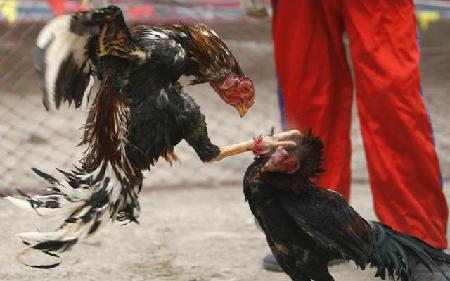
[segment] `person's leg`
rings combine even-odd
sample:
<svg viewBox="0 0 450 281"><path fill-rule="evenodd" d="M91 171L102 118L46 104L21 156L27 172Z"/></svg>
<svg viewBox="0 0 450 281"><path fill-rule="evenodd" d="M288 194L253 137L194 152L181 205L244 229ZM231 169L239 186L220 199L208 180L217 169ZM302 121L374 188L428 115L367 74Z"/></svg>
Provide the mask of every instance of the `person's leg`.
<svg viewBox="0 0 450 281"><path fill-rule="evenodd" d="M351 150L350 135L352 100L352 80L346 58L344 45L342 41L344 26L338 10L338 1L325 0L321 1L301 0L274 0L274 6L273 32L275 52L275 60L281 95L282 109L288 128L296 128L304 132L310 129L322 139L325 145L324 164L326 171L317 181L318 185L336 190L349 200Z"/></svg>
<svg viewBox="0 0 450 281"><path fill-rule="evenodd" d="M442 188L438 160L434 146L430 121L421 96L419 66L419 56L413 0L343 0L346 28L350 41L351 52L355 73L357 102L359 113L376 213L380 221L399 231L422 239L435 247L442 249L447 247L446 231L448 215L448 210Z"/></svg>

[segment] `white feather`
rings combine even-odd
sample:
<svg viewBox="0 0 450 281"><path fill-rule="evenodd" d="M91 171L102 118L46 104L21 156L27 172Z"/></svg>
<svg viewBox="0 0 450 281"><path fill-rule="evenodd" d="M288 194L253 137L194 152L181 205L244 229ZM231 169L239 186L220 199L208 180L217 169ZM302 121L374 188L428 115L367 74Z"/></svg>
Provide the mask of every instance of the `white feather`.
<svg viewBox="0 0 450 281"><path fill-rule="evenodd" d="M81 68L83 63L86 59L84 54L87 41L87 37L82 37L70 32L66 32L56 37L47 50L45 60L47 67L45 75L46 85L46 89L49 96L50 105L52 109L55 109L54 99L56 82L61 65L65 59L66 59L72 54L75 60L75 63ZM85 72L89 71L85 68Z"/></svg>
<svg viewBox="0 0 450 281"><path fill-rule="evenodd" d="M106 170L106 174L110 176L110 179L108 184L106 188L109 194L111 203L116 201L119 200L121 193L122 189L122 185L116 175L116 174L110 164L109 163Z"/></svg>
<svg viewBox="0 0 450 281"><path fill-rule="evenodd" d="M52 20L44 26L44 27L40 32L37 38L36 44L39 48L43 49L47 47L47 46L51 41L54 37L66 32L69 32L70 28L70 22L71 16L69 15L64 15L56 18Z"/></svg>
<svg viewBox="0 0 450 281"><path fill-rule="evenodd" d="M29 202L11 197L7 197L6 199L19 207L34 211L39 214L44 216L49 215L64 215L64 219L70 218L76 220L69 223L64 223L58 230L47 232L26 232L17 234L16 236L32 245L49 241L70 242L74 239L81 239L90 236L92 227L98 230L108 223L112 222L117 218L118 212L130 204L136 205L138 200L137 195L140 189L140 185L133 186L126 201L122 193L124 186L120 180L121 174L121 170L118 175L116 170L112 168L111 163L107 162L101 165L93 172L82 175L80 178L96 177L103 171L102 166L106 165L103 179L91 186L85 187L72 188L66 180L60 180L52 184L61 192L58 194L38 195L33 197L33 200L44 202L58 201L60 208L50 208L40 207L32 209ZM103 189L104 187L108 195L108 202L100 206L92 206L89 202L94 194ZM132 212L136 219L139 215L139 206ZM26 247L19 255L26 255L31 247ZM104 181L108 180L106 187ZM90 220L84 220L87 216Z"/></svg>
<svg viewBox="0 0 450 281"><path fill-rule="evenodd" d="M152 30L146 30L143 32L147 38L148 39L152 40L159 39L165 39L169 38L167 34L158 31Z"/></svg>
<svg viewBox="0 0 450 281"><path fill-rule="evenodd" d="M28 241L40 241L49 239L54 240L55 238L59 238L63 236L63 231L59 230L60 231L50 232L25 232L14 235L20 239Z"/></svg>
<svg viewBox="0 0 450 281"><path fill-rule="evenodd" d="M55 89L59 71L63 62L71 55L73 56L75 62L81 70L83 64L85 64L83 72L88 73L90 72L89 64L86 63L88 59L85 54L85 47L89 37L75 34L70 31L70 27L71 15L65 15L56 18L49 22L40 32L37 38L36 45L39 49L45 50L45 62L46 66L45 77L45 88L50 110L56 109L55 102ZM94 82L89 81L89 84L84 93L90 95ZM86 106L88 106L89 97L83 97L83 101Z"/></svg>
<svg viewBox="0 0 450 281"><path fill-rule="evenodd" d="M91 99L91 94L93 91L95 95L98 91L100 87L100 83L92 74L89 78L89 83L85 90L83 94L82 104L80 109L83 111L89 110L92 103L94 99L92 97Z"/></svg>
<svg viewBox="0 0 450 281"><path fill-rule="evenodd" d="M75 189L71 187L67 181L63 180L61 180L59 186L58 184L58 189L63 193L68 196L72 199L72 201L82 200L86 200L90 197L91 193L91 191L82 189Z"/></svg>
<svg viewBox="0 0 450 281"><path fill-rule="evenodd" d="M31 206L29 202L19 199L9 196L8 196L3 199L5 199L13 204L18 207L22 209L30 211L34 211L34 210Z"/></svg>
<svg viewBox="0 0 450 281"><path fill-rule="evenodd" d="M65 200L61 197L60 208L40 208L36 209L32 208L30 203L28 201L8 196L4 198L10 202L17 207L29 211L31 211L45 217L48 216L65 216L69 215L76 209L80 207L85 203L81 202L72 202ZM34 198L39 199L39 195Z"/></svg>

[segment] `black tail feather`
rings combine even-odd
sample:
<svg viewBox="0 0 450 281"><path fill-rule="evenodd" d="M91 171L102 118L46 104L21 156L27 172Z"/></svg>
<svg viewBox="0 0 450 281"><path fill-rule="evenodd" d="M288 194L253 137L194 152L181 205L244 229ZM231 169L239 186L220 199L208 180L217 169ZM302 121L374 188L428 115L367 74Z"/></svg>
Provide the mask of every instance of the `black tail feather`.
<svg viewBox="0 0 450 281"><path fill-rule="evenodd" d="M52 268L59 265L60 261L40 265L31 264L24 259L31 253L43 253L53 258L58 258L59 254L71 249L77 242L90 236L97 232L100 226L110 221L120 220L118 221L128 220L136 222L139 211L138 194L140 192L142 179L140 178L133 182L122 180L120 171L115 170L109 162L105 162L95 170L91 172L77 170L70 172L59 170L67 178L60 180L37 169L33 169L37 174L50 182L51 186L41 194L30 196L18 189L18 193L24 198L20 199L7 196L7 200L20 207L33 210L40 215L46 215L61 216L65 218L63 223L54 231L44 232L26 232L16 235L27 245L16 258L25 265L37 268Z"/></svg>
<svg viewBox="0 0 450 281"><path fill-rule="evenodd" d="M47 181L51 184L58 183L58 180L54 177L38 169L33 167L32 169L34 173L35 173L40 177L41 177Z"/></svg>
<svg viewBox="0 0 450 281"><path fill-rule="evenodd" d="M386 276L386 271L388 276L396 280L407 281L414 280L412 274L412 269L415 264L422 263L431 272L439 272L444 276L446 280L450 281L450 277L438 266L443 263L450 266L450 256L439 250L427 244L419 239L393 230L387 226L377 222L372 222L375 244L371 259L371 266L378 268L375 276L385 280Z"/></svg>

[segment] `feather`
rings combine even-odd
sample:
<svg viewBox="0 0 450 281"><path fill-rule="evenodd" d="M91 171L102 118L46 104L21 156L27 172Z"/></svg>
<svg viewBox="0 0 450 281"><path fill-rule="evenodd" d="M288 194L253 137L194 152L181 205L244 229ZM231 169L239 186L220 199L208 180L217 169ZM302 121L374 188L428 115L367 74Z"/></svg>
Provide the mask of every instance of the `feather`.
<svg viewBox="0 0 450 281"><path fill-rule="evenodd" d="M413 237L393 230L389 227L378 222L371 222L371 226L374 234L375 244L371 260L371 265L377 268L376 276L384 279L387 271L389 277L399 280L404 281L412 280L412 268L417 263L421 263L431 272L440 272L445 279L449 281L450 277L440 268L438 263L442 263L450 265L450 256L436 249L422 241Z"/></svg>
<svg viewBox="0 0 450 281"><path fill-rule="evenodd" d="M21 200L11 196L8 196L4 198L6 200L18 207L22 209L32 211L33 209L29 201L28 202L23 200Z"/></svg>
<svg viewBox="0 0 450 281"><path fill-rule="evenodd" d="M277 194L276 197L284 209L301 228L307 233L322 247L336 250L345 258L354 260L359 266L363 267L368 261L371 248L372 238L371 230L366 221L362 218L350 207L345 203L345 199L339 194L335 192L331 193L318 188L314 191L303 192L301 195L294 197L289 194Z"/></svg>
<svg viewBox="0 0 450 281"><path fill-rule="evenodd" d="M20 192L31 208L41 215L63 216L64 221L56 231L50 232L36 232L22 233L18 235L27 246L20 254L21 258L32 249L55 254L68 250L78 241L95 233L107 222L128 220L136 223L140 208L138 200L138 194L141 188L142 174L129 160L125 151L125 147L128 143L127 138L128 106L117 93L110 80L106 79L102 85L94 106L91 108L86 127L83 142L88 144L82 168L77 168L70 172L59 170L64 177L60 180L35 168L36 174L47 180L51 185L46 192L32 197ZM25 203L18 203L16 199L11 201L24 207Z"/></svg>
<svg viewBox="0 0 450 281"><path fill-rule="evenodd" d="M66 100L70 103L74 102L76 107L80 106L85 98L85 94L89 96L97 78L93 74L92 66L89 62L86 52L89 37L78 35L70 31L71 23L71 16L67 15L63 15L56 18L51 21L42 29L37 38L35 56L35 66L41 87L44 93L43 102L47 110L51 110L58 109L61 103ZM87 102L85 104L87 108Z"/></svg>
<svg viewBox="0 0 450 281"><path fill-rule="evenodd" d="M309 130L300 138L298 148L299 146L299 156L301 163L300 168L305 177L309 178L316 177L325 170L321 166L323 159L323 144L321 140L317 137L313 135L311 130Z"/></svg>
<svg viewBox="0 0 450 281"><path fill-rule="evenodd" d="M80 240L92 235L108 222L126 220L137 221L140 208L138 200L138 196L141 186L141 181L132 183L127 181L111 164L104 162L101 167L92 173L79 174L81 172L74 173L64 172L73 179L78 178L81 182L88 177L96 180L88 185L81 185L77 188L72 188L68 180L48 181L52 186L51 193L33 196L27 196L22 200L11 197L5 198L11 202L23 208L32 209L40 214L45 213L53 216L57 213L67 216L64 221L57 230L49 232L29 232L16 234L28 246L18 255L22 257L32 249L38 250L54 254L60 253L68 250ZM44 179L51 179L40 172Z"/></svg>

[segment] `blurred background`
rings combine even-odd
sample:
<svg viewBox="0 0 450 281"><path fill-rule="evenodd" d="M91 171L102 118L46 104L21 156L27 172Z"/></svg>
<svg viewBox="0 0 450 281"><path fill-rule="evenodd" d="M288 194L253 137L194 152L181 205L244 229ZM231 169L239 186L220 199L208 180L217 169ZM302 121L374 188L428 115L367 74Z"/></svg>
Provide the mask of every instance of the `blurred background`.
<svg viewBox="0 0 450 281"><path fill-rule="evenodd" d="M246 17L240 8L239 0L157 0L153 1L87 0L62 1L42 0L0 0L0 192L9 193L15 188L36 189L47 185L31 172L31 166L56 175L56 168L69 169L81 159L83 148L78 146L81 135L81 128L87 113L64 107L58 112L46 112L41 103L41 93L35 77L33 62L34 43L38 32L46 22L58 14L76 11L98 5L113 4L122 7L129 25L144 24L157 25L175 22L205 22L211 25L225 41L239 60L245 72L255 83L257 94L256 104L243 119L230 107L224 104L208 86L191 87L187 90L201 106L206 116L211 138L219 146L246 140L257 135L268 133L272 126L280 130L270 26L270 19L253 19ZM449 120L450 100L450 1L425 1L416 1L418 21L421 33L421 62L425 100L432 120L437 148L444 180L450 180L450 124ZM163 161L146 174L145 186L153 188L170 188L196 186L218 186L226 184L240 184L244 171L252 156L248 154L207 165L198 160L190 147L183 143L175 149L182 162L171 167ZM352 129L353 147L353 182L366 183L367 177L364 154L358 126L358 120L355 115Z"/></svg>

